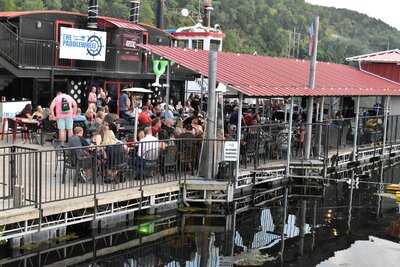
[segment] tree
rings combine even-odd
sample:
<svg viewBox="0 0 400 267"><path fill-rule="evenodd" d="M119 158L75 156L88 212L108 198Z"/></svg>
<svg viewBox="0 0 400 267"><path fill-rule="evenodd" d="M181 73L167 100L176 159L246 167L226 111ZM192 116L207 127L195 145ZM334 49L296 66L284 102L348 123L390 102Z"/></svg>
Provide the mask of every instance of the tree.
<svg viewBox="0 0 400 267"><path fill-rule="evenodd" d="M44 4L42 0L22 0L16 2L16 3L19 10L41 10L45 8Z"/></svg>
<svg viewBox="0 0 400 267"><path fill-rule="evenodd" d="M153 25L155 24L155 20L154 5L153 1L149 0L143 0L141 4L139 21L146 24Z"/></svg>
<svg viewBox="0 0 400 267"><path fill-rule="evenodd" d="M111 0L113 1L107 0L99 0L98 2L100 15L103 15L113 17L128 19L129 15L129 9L125 1L123 0Z"/></svg>
<svg viewBox="0 0 400 267"><path fill-rule="evenodd" d="M16 6L15 0L0 0L0 10L5 11L12 11L17 9Z"/></svg>
<svg viewBox="0 0 400 267"><path fill-rule="evenodd" d="M62 0L62 10L68 11L79 12L86 12L87 10L87 1L85 0Z"/></svg>
<svg viewBox="0 0 400 267"><path fill-rule="evenodd" d="M44 3L46 8L50 10L61 10L62 8L62 1L60 0L45 0Z"/></svg>

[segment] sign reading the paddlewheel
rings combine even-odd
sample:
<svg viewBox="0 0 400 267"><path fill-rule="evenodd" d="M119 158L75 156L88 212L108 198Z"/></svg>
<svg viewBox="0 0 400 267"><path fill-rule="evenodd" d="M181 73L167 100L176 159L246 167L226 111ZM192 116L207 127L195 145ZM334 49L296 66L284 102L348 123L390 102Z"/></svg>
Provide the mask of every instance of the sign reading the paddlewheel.
<svg viewBox="0 0 400 267"><path fill-rule="evenodd" d="M226 141L224 145L224 161L231 162L236 162L238 159L238 142L236 141Z"/></svg>
<svg viewBox="0 0 400 267"><path fill-rule="evenodd" d="M71 28L61 27L60 36L60 47L59 58L66 59L86 60L93 61L105 61L106 53L106 44L107 36L106 32L96 31L77 29Z"/></svg>

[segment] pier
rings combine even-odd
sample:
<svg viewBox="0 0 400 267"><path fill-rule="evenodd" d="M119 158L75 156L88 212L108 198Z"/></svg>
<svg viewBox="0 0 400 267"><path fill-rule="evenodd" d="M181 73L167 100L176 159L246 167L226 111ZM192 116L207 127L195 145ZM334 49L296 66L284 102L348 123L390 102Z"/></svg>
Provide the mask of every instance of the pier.
<svg viewBox="0 0 400 267"><path fill-rule="evenodd" d="M394 130L398 128L398 116L382 115L380 120L391 122L373 134L379 138L371 139L362 137L367 130L361 123L369 118L359 117L359 123L356 145L349 140L342 140L339 133L352 130L344 128L357 124L339 121L316 123L312 126L315 141L311 151L315 151L307 161L300 153L296 153L295 144L285 151L272 150L278 136L282 137L282 133L286 133L286 140L289 140L288 133L289 123L263 125L250 129L243 126L238 173L234 162L225 162L225 168L216 168L213 177L200 177L199 173L201 153L198 149L204 143L215 142L217 163L224 163L222 154L225 140L191 140L190 145L193 157L188 159L178 150L173 159L174 164L166 166L167 160L156 160L147 173L145 170L137 171L146 167L132 161L131 157L127 156L119 180L109 182L99 173L106 171L101 169L102 162L95 160L91 166L97 178L85 181L76 178L79 171L75 165L71 168L68 161L68 153L75 149L54 149L14 145L2 147L0 157L1 188L0 215L0 225L3 225L2 238L16 240L29 234L46 233L80 223L101 221L110 216L123 215L130 216L139 211L155 212L164 206L191 205L195 203L233 205L239 210L263 205L283 198L285 189L290 183L290 197L320 197L325 184L333 181L356 185L357 181L367 182L371 179L380 180L376 175L381 175L383 169L397 165L400 160L400 140ZM248 143L248 136L256 137L255 144ZM174 146L180 148L179 140L174 140ZM258 150L252 150L253 145ZM101 146L95 149L101 151Z"/></svg>

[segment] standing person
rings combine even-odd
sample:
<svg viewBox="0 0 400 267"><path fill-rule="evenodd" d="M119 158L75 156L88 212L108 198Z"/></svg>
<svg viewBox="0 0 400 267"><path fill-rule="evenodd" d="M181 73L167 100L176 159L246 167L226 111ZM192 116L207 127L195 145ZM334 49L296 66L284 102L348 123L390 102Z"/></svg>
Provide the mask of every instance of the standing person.
<svg viewBox="0 0 400 267"><path fill-rule="evenodd" d="M94 112L95 111L96 111L97 98L96 91L96 87L94 86L92 86L91 90L88 96L88 108L92 108Z"/></svg>
<svg viewBox="0 0 400 267"><path fill-rule="evenodd" d="M97 104L96 102L97 108L99 108L104 107L106 104L107 97L105 92L103 88L101 87L98 88L97 100Z"/></svg>
<svg viewBox="0 0 400 267"><path fill-rule="evenodd" d="M66 140L66 131L69 137L73 135L73 119L77 112L77 104L75 100L70 96L59 91L56 96L53 100L50 106L50 119L57 120L57 127L59 130L59 141L63 144Z"/></svg>

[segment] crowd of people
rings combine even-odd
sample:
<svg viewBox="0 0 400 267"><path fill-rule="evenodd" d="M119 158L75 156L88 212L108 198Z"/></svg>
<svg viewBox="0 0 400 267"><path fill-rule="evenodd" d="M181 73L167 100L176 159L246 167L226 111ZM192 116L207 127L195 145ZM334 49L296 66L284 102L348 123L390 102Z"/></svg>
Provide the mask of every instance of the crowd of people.
<svg viewBox="0 0 400 267"><path fill-rule="evenodd" d="M34 119L41 123L45 121L55 121L57 125L59 143L69 147L112 146L120 144L122 147L117 146L120 152L128 153L134 147L137 158L145 158L150 150L156 150L155 154L159 154L158 150L164 150L171 140L188 139L202 139L205 133L206 123L205 117L207 105L207 99L202 99L199 95L191 94L183 103L179 101L171 101L168 105L163 101L152 101L148 99L143 100L136 95L123 90L119 96L117 103L118 114L109 110L115 110L111 106L111 99L103 88L92 86L87 95L87 108L84 112L76 101L68 95L59 91L47 110L38 105L34 111L30 103L16 116L21 118ZM251 131L252 126L260 126L282 121L288 117L281 113L287 112L287 103L281 100L271 102L268 115L260 110L251 106L246 107L242 115L242 147L247 145L260 137L254 138ZM236 140L239 115L239 108L237 100L224 102L224 124L225 128L222 135L217 136L217 139ZM294 111L294 128L293 135L296 154L302 154L304 150L304 145L306 133L305 120L306 113L297 105ZM284 127L280 133L276 134L274 142L280 146L281 151L285 146L285 140ZM106 150L102 158L107 162L107 158L114 157L118 152ZM343 119L343 115L338 111L336 119ZM350 114L352 110L348 110L345 114ZM133 124L137 124L136 131ZM112 177L116 173L110 173ZM152 142L152 145L145 145Z"/></svg>
<svg viewBox="0 0 400 267"><path fill-rule="evenodd" d="M49 109L49 119L57 122L59 142L70 148L85 147L85 149L78 149L75 158L80 158L82 173L81 177L91 176L90 163L92 147L100 147L102 152L100 159L106 163L108 177L116 177L116 170L111 167L122 162L121 155L125 155L133 150L137 158L147 160L155 156L149 155L150 151L157 156L173 139L202 139L204 132L204 117L199 109L199 105L192 106L191 103L197 103L199 97L192 95L183 106L180 101L167 107L165 103L153 103L149 101L143 104L139 100L123 90L119 98L119 114L111 113L107 101L107 96L104 90L93 87L88 96L88 107L84 113L74 99L66 94L59 92L52 102ZM134 135L134 122L137 114L137 136Z"/></svg>

